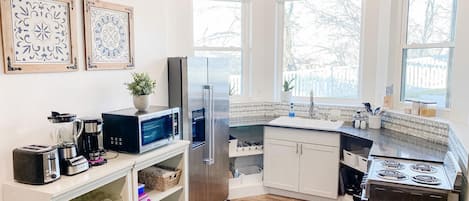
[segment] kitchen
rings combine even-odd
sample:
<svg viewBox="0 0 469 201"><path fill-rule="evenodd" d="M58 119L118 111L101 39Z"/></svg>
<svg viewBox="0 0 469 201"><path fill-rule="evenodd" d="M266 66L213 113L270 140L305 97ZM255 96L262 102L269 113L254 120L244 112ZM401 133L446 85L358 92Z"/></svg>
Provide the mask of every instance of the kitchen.
<svg viewBox="0 0 469 201"><path fill-rule="evenodd" d="M134 8L135 70L90 71L86 70L83 18L83 1L75 1L77 12L76 18L77 30L77 72L49 73L0 74L0 91L2 99L0 109L0 129L4 140L0 140L1 178L2 183L13 181L12 150L18 147L30 144L50 144L50 125L46 118L53 111L76 113L78 117L98 116L102 113L119 109L133 107L132 98L124 86L131 78L131 72L147 72L157 85L150 104L168 106L169 89L167 57L188 56L202 54L204 50L203 44L195 44L194 33L203 33L203 27L196 26L205 22L194 22L193 15L196 1L186 0L165 0L149 1L109 0L109 2L130 6ZM421 118L411 115L401 115L412 105L403 103L400 98L402 61L401 32L402 27L401 20L405 1L393 1L389 0L369 1L362 0L362 22L359 60L360 66L357 82L359 98L354 101L344 99L315 97L315 103L319 108L321 116L328 111L337 109L341 110L340 119L350 123L355 110L364 110L361 102L371 102L374 107L384 104L387 86L394 85L393 110L383 116L383 128L394 130L405 128L404 133L414 137L399 136L407 139L404 148L397 147L396 153L422 148L424 156L435 156L434 152L425 152L430 145L419 143L422 138L433 140L437 151L444 150L451 144L457 144L467 150L469 140L466 136L469 110L467 103L468 97L463 86L467 86L465 66L469 63L465 53L469 45L469 28L463 19L467 19L468 1L458 0L454 26L453 60L450 73L451 81L448 85L450 107L438 109L438 118ZM242 50L242 71L237 72L240 76L241 90L237 94L230 97L230 126L236 128L252 125L262 126L279 116L289 116L289 103L281 103L281 92L283 87L282 56L278 49L284 45L280 41L284 26L279 23L284 11L278 1L262 0L264 1L250 0L237 7L242 10L242 30L249 33L243 33L242 47L248 47ZM309 90L303 90L302 98L293 97L294 111L297 116L309 117ZM403 126L405 122L420 122L417 127ZM386 137L374 134L368 139L364 133L364 139L372 140ZM442 129L442 132L422 132L422 130ZM1 48L2 61L0 65L4 69L3 48ZM315 38L306 38L299 37L299 40L312 40ZM459 159L467 166L467 159ZM233 47L232 51L239 51L239 47ZM375 132L369 128L363 132ZM329 105L337 105L329 110ZM410 155L402 154L404 158ZM384 140L380 144L386 145Z"/></svg>

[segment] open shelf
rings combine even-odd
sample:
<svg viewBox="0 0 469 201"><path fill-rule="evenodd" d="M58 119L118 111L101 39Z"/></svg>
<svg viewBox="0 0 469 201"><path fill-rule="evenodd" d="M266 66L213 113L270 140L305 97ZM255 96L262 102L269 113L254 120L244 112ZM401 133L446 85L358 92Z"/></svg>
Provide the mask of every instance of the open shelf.
<svg viewBox="0 0 469 201"><path fill-rule="evenodd" d="M358 167L356 166L351 165L346 163L342 160L339 162L344 165L360 172L365 173L367 173L362 170L358 169Z"/></svg>
<svg viewBox="0 0 469 201"><path fill-rule="evenodd" d="M158 201L164 199L169 196L170 196L179 191L183 189L183 186L179 185L176 186L171 188L167 190L162 192L160 191L154 190L146 191L149 197L152 201Z"/></svg>
<svg viewBox="0 0 469 201"><path fill-rule="evenodd" d="M239 151L229 152L229 157L232 158L237 157L250 156L255 155L259 155L263 154L263 150L247 150L245 151Z"/></svg>

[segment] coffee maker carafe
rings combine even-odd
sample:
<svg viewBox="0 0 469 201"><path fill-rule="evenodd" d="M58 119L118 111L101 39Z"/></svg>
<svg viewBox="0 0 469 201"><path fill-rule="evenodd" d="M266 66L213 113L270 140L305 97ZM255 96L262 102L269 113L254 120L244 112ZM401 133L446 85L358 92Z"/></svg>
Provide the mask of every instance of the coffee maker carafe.
<svg viewBox="0 0 469 201"><path fill-rule="evenodd" d="M78 145L80 153L86 157L92 166L97 166L105 164L106 160L101 157L100 142L99 144L100 137L102 130L102 120L98 118L81 118L84 125L84 129L83 129L79 139L78 140Z"/></svg>

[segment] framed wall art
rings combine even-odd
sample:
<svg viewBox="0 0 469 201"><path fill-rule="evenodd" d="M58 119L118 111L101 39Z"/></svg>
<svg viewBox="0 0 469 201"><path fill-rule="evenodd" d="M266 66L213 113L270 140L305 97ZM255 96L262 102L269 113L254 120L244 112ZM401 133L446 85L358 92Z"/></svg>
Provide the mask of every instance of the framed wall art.
<svg viewBox="0 0 469 201"><path fill-rule="evenodd" d="M86 46L86 66L87 70L123 69L130 69L134 68L134 44L133 21L133 9L132 7L94 0L84 0L84 7L85 36Z"/></svg>
<svg viewBox="0 0 469 201"><path fill-rule="evenodd" d="M78 70L77 64L76 11L74 7L73 0L0 0L1 6L2 38L3 43L4 67L5 73L11 74L18 73L55 72L61 72L74 71Z"/></svg>

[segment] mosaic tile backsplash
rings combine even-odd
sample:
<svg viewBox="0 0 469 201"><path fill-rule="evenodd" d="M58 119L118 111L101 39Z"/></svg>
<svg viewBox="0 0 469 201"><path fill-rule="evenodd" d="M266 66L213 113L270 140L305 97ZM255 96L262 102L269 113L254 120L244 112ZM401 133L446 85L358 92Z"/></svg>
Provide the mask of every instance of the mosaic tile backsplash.
<svg viewBox="0 0 469 201"><path fill-rule="evenodd" d="M407 134L413 136L425 139L438 144L448 145L449 126L445 123L434 120L426 119L415 116L393 112L386 112L382 118L382 127ZM264 124L278 117L287 115L289 111L289 104L277 102L251 102L247 103L230 103L230 126ZM352 121L352 115L358 110L364 111L364 107L358 106L347 106L321 105L315 104L315 110L317 115L322 118L327 118L331 110L340 110L340 115L339 120L350 122ZM309 117L309 104L295 104L294 109L296 116L303 117Z"/></svg>

